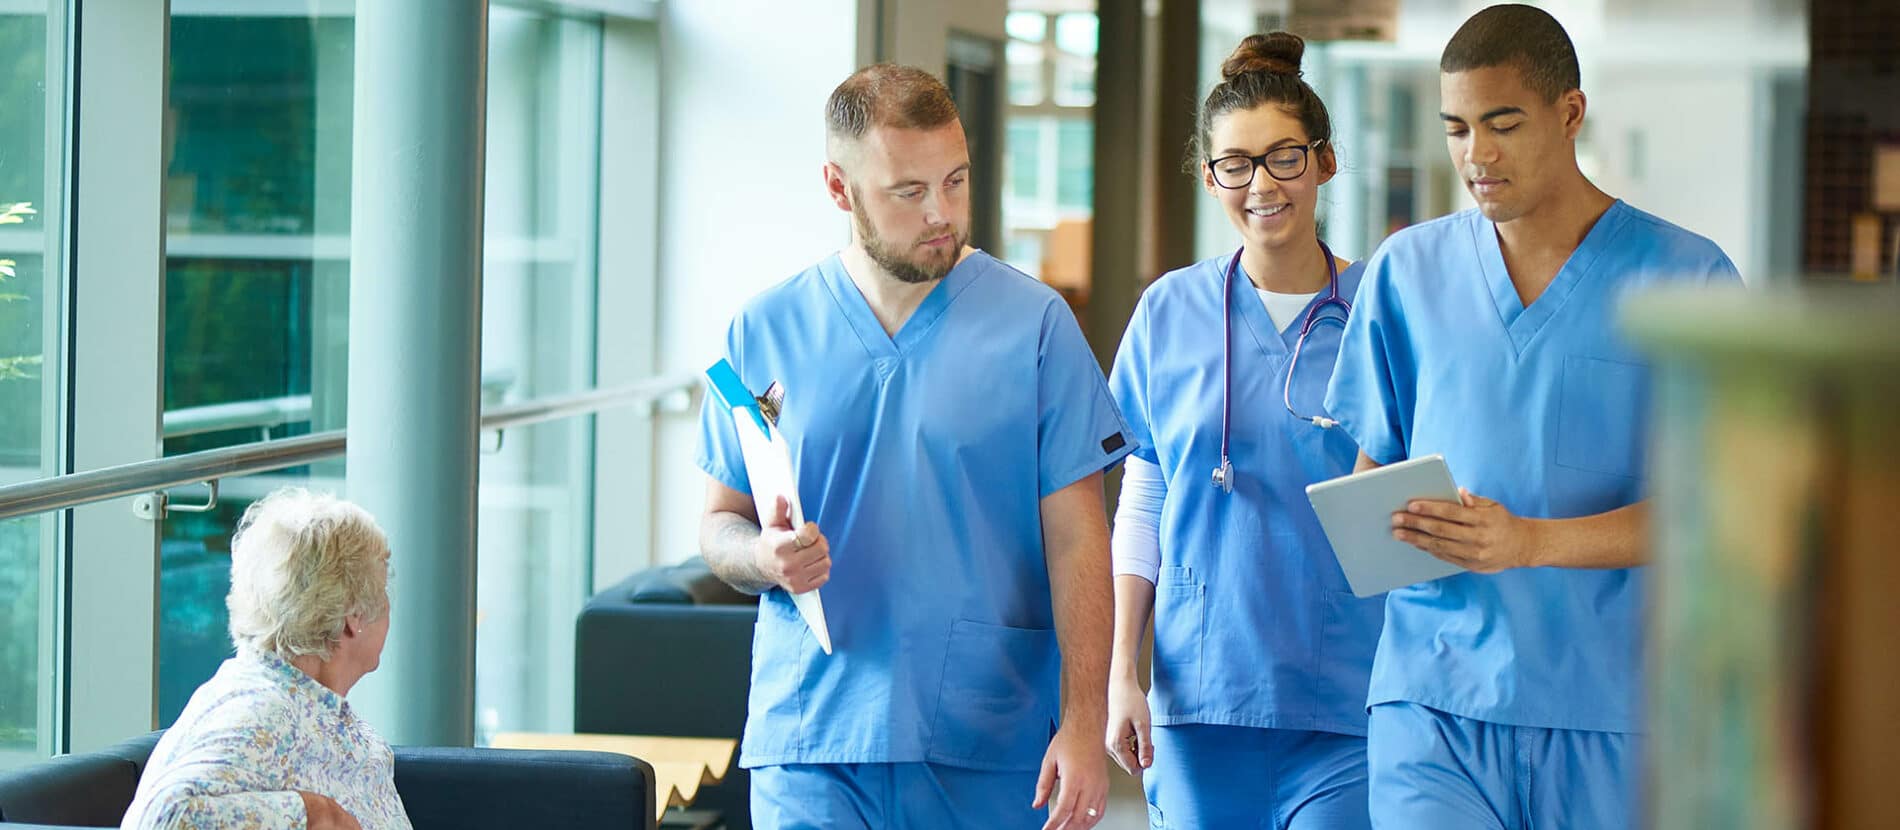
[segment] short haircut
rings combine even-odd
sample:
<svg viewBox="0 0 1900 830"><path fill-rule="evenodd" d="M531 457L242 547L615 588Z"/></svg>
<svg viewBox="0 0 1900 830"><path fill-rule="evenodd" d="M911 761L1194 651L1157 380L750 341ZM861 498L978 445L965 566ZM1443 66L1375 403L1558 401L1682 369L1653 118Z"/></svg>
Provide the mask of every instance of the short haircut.
<svg viewBox="0 0 1900 830"><path fill-rule="evenodd" d="M298 488L283 488L248 507L232 540L231 588L227 597L231 636L236 644L289 659L311 654L327 661L342 635L345 617L355 615L373 622L388 612L388 544L382 531L367 512L350 502Z"/></svg>
<svg viewBox="0 0 1900 830"><path fill-rule="evenodd" d="M865 67L855 72L833 90L826 103L827 147L835 162L840 143L857 141L874 127L909 129L927 129L940 127L958 120L957 108L949 90L939 79L922 69L890 63L881 63Z"/></svg>
<svg viewBox="0 0 1900 830"><path fill-rule="evenodd" d="M1573 44L1562 25L1548 13L1533 6L1518 4L1503 4L1489 7L1476 13L1459 28L1445 47L1440 62L1441 73L1453 73L1500 66L1511 66L1518 70L1526 87L1543 97L1546 102L1555 102L1563 93L1581 88L1580 68Z"/></svg>

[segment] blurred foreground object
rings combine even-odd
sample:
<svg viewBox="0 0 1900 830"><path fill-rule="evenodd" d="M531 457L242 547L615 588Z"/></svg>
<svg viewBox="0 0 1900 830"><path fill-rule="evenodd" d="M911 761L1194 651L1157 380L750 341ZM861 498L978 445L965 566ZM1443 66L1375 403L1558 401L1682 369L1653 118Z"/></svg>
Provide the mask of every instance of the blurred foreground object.
<svg viewBox="0 0 1900 830"><path fill-rule="evenodd" d="M1900 292L1887 285L1810 285L1797 290L1700 292L1672 290L1638 295L1624 307L1624 322L1652 359L1654 436L1652 482L1655 552L1650 585L1647 815L1652 828L1900 828L1900 803L1893 778L1900 767L1900 533Z"/></svg>

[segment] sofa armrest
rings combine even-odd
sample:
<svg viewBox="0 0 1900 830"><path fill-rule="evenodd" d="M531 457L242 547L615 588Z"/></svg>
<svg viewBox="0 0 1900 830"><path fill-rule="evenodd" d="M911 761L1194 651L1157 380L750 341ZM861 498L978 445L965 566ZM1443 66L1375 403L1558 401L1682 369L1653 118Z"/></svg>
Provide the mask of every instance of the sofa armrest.
<svg viewBox="0 0 1900 830"><path fill-rule="evenodd" d="M395 753L394 782L415 830L509 830L530 827L546 830L652 830L655 824L654 770L644 761L615 753L438 747L397 747Z"/></svg>
<svg viewBox="0 0 1900 830"><path fill-rule="evenodd" d="M0 776L0 822L30 823L55 826L117 826L135 793L140 772L133 761L97 753L83 753L56 757Z"/></svg>

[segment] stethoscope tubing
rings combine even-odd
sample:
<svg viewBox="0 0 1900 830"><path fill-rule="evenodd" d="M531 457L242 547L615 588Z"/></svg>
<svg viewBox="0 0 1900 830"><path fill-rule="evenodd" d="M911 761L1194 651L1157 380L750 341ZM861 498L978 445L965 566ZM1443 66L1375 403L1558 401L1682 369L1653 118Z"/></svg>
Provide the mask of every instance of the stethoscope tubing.
<svg viewBox="0 0 1900 830"><path fill-rule="evenodd" d="M1232 467L1229 458L1229 438L1231 422L1232 352L1232 321L1233 283L1244 246L1234 253L1225 270L1223 278L1223 393L1222 434L1220 452L1221 463L1213 475L1215 486L1227 493L1232 491ZM1296 341L1283 390L1283 405L1296 419L1308 422L1323 429L1335 426L1337 422L1326 416L1301 416L1293 409L1290 398L1290 389L1299 358L1307 337L1316 323L1326 319L1339 319L1344 326L1344 319L1319 316L1321 310L1329 305L1337 305L1345 315L1350 315L1352 305L1340 295L1336 260L1324 240L1316 240L1327 264L1329 275L1329 293L1309 308L1303 320L1299 337Z"/></svg>

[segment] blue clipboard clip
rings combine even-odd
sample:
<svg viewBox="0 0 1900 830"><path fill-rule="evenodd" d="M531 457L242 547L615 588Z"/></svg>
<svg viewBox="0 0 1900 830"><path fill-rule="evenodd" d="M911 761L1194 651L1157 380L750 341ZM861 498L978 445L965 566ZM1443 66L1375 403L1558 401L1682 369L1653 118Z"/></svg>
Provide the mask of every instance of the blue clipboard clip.
<svg viewBox="0 0 1900 830"><path fill-rule="evenodd" d="M736 371L727 360L721 359L706 370L706 375L714 391L724 402L729 409L744 409L749 412L762 433L770 435L771 430L765 414L761 411L758 399L754 397Z"/></svg>

